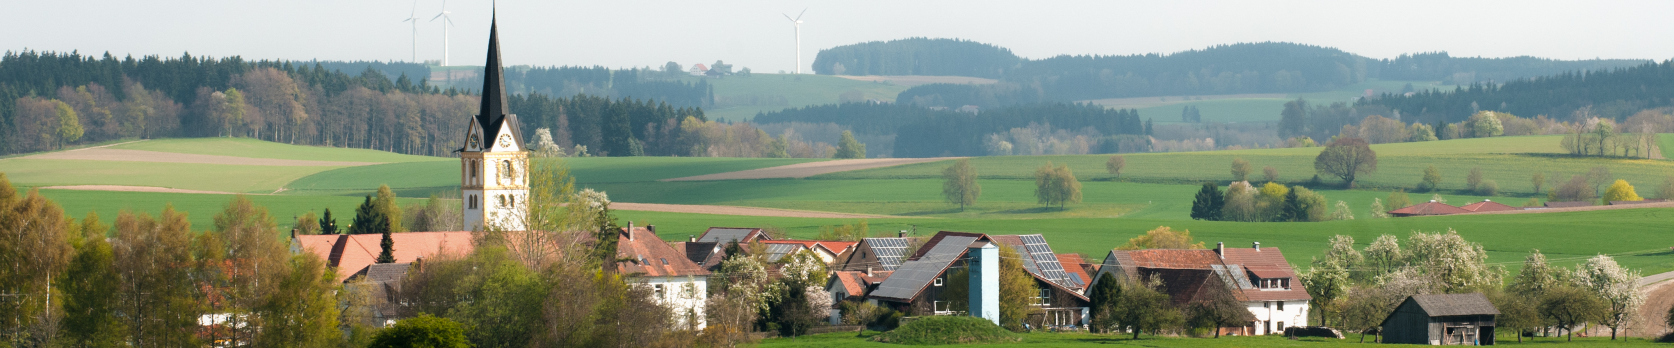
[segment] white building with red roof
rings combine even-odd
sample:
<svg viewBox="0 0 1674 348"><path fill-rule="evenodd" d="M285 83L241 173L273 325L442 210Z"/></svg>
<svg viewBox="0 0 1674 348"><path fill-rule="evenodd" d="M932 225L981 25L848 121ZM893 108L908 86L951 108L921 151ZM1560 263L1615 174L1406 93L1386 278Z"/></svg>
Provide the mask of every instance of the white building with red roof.
<svg viewBox="0 0 1674 348"><path fill-rule="evenodd" d="M665 242L656 235L654 226L635 227L631 222L618 237L615 270L631 282L652 288L654 297L664 306L674 311L676 325L690 325L695 329L703 329L706 325L705 302L707 298L707 282L710 272L687 258L687 254Z"/></svg>
<svg viewBox="0 0 1674 348"><path fill-rule="evenodd" d="M1292 268L1278 248L1263 248L1256 242L1251 248L1227 248L1219 244L1216 249L1174 249L1112 250L1098 270L1094 283L1101 277L1120 276L1129 279L1156 278L1161 280L1172 301L1178 305L1204 300L1213 286L1227 286L1239 301L1243 302L1256 320L1243 327L1221 328L1223 334L1262 335L1278 333L1291 326L1305 326L1307 322L1310 297Z"/></svg>

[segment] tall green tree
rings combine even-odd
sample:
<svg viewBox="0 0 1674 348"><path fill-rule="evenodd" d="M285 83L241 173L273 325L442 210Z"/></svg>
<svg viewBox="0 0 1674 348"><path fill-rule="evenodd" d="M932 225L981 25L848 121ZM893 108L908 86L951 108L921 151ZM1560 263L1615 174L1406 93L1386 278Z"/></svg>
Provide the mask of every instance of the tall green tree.
<svg viewBox="0 0 1674 348"><path fill-rule="evenodd" d="M383 210L379 209L374 201L372 196L365 196L363 203L357 207L354 219L349 227L348 234L367 234L382 233L388 230L387 216L383 215Z"/></svg>
<svg viewBox="0 0 1674 348"><path fill-rule="evenodd" d="M0 291L9 295L0 297L0 312L11 315L0 315L0 339L9 344L46 343L48 338L34 335L37 328L51 328L47 320L58 315L58 304L50 301L57 278L69 264L74 251L69 239L72 222L55 202L47 199L32 188L26 196L19 197L4 176L0 177L0 214Z"/></svg>
<svg viewBox="0 0 1674 348"><path fill-rule="evenodd" d="M866 158L866 150L865 145L857 141L854 137L851 131L845 130L841 135L839 142L838 148L834 155L834 158L841 159L851 159Z"/></svg>
<svg viewBox="0 0 1674 348"><path fill-rule="evenodd" d="M1225 196L1215 183L1211 182L1205 182L1194 198L1192 210L1190 217L1196 220L1219 220L1222 215L1221 210L1225 203Z"/></svg>
<svg viewBox="0 0 1674 348"><path fill-rule="evenodd" d="M1248 176L1252 170L1252 165L1248 161L1241 158L1236 158L1232 160L1231 169L1231 173L1233 177L1233 181L1246 181Z"/></svg>
<svg viewBox="0 0 1674 348"><path fill-rule="evenodd" d="M113 252L121 287L117 293L120 325L129 332L124 341L136 347L172 347L195 346L197 339L196 331L181 329L197 327L200 316L205 308L196 301L193 269L181 266L193 264L191 226L184 213L177 212L168 205L157 218L124 212L116 218Z"/></svg>
<svg viewBox="0 0 1674 348"><path fill-rule="evenodd" d="M387 230L393 233L407 232L403 225L403 221L402 216L403 212L397 201L397 196L388 185L381 185L377 191L375 199L375 206L385 221Z"/></svg>
<svg viewBox="0 0 1674 348"><path fill-rule="evenodd" d="M61 325L63 338L72 346L85 347L119 347L123 342L122 338L127 335L117 316L118 300L117 294L121 289L121 280L115 268L114 250L100 232L99 238L91 238L82 244L60 281L65 315Z"/></svg>
<svg viewBox="0 0 1674 348"><path fill-rule="evenodd" d="M1298 99L1285 103L1281 112L1281 119L1279 123L1278 132L1280 138L1289 138L1306 134L1307 130L1306 126L1308 121L1306 115L1308 107L1306 100Z"/></svg>
<svg viewBox="0 0 1674 348"><path fill-rule="evenodd" d="M376 260L377 263L395 263L396 260L393 254L395 247L392 236L392 232L388 230L384 230L381 236L380 245L380 252Z"/></svg>
<svg viewBox="0 0 1674 348"><path fill-rule="evenodd" d="M318 225L320 228L320 233L323 235L334 235L339 233L336 223L336 219L333 217L329 208L326 208L319 220Z"/></svg>
<svg viewBox="0 0 1674 348"><path fill-rule="evenodd" d="M1060 209L1064 208L1067 203L1078 203L1082 200L1081 185L1067 165L1055 166L1049 161L1035 171L1036 185L1036 195L1038 203L1049 206L1055 204L1059 205Z"/></svg>
<svg viewBox="0 0 1674 348"><path fill-rule="evenodd" d="M338 330L338 302L334 293L339 288L335 275L317 255L310 253L300 253L290 257L284 267L283 274L274 285L275 290L261 301L254 311L262 318L263 325L255 341L257 346L278 347L328 347L337 346L343 338L342 332Z"/></svg>
<svg viewBox="0 0 1674 348"><path fill-rule="evenodd" d="M976 170L970 163L969 159L960 159L943 171L944 184L943 189L943 195L949 203L960 205L961 212L969 205L975 204L981 193L981 188L977 181L978 176Z"/></svg>

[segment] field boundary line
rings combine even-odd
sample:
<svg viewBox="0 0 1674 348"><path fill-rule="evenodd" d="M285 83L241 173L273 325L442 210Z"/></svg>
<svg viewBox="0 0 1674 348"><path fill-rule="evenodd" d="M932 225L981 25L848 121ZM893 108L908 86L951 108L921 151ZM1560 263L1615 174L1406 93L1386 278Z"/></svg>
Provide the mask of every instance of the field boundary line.
<svg viewBox="0 0 1674 348"><path fill-rule="evenodd" d="M887 158L865 159L850 159L810 162L738 171L675 178L661 179L662 182L761 179L804 178L823 174L888 167L902 165L932 162L966 157L938 157L934 158Z"/></svg>

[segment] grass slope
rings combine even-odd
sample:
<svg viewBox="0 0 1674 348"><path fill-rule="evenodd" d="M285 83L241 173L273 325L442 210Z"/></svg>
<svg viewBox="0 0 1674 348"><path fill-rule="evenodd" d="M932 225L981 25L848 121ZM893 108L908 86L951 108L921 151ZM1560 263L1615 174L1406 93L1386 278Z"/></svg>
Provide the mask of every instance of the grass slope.
<svg viewBox="0 0 1674 348"><path fill-rule="evenodd" d="M149 214L156 217L167 206L172 205L178 211L186 212L194 230L208 230L213 228L213 217L224 209L225 205L233 199L233 195L86 191L64 190L39 190L42 195L57 202L72 218L81 219L90 211L97 212L104 222L113 223L118 213L124 211ZM267 208L281 231L288 232L292 227L294 218L311 211L320 214L326 209L331 209L340 226L347 226L354 218L354 210L362 201L362 197L261 195L249 195L250 199L256 204ZM418 200L404 199L402 204L410 204Z"/></svg>
<svg viewBox="0 0 1674 348"><path fill-rule="evenodd" d="M294 167L138 162L63 160L8 159L0 161L0 171L4 171L15 185L26 186L83 185L116 185L149 186L199 190L250 193L271 193L295 179L338 167Z"/></svg>
<svg viewBox="0 0 1674 348"><path fill-rule="evenodd" d="M244 138L176 138L172 139L155 139L117 145L110 148L178 153L278 159L392 163L397 162L439 161L448 159L443 157L407 155L375 150L316 146L294 145Z"/></svg>

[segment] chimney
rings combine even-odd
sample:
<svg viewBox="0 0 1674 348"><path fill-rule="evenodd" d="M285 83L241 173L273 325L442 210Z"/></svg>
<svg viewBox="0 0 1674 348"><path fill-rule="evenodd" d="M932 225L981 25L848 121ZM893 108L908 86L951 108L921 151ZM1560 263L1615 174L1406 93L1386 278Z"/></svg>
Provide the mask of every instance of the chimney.
<svg viewBox="0 0 1674 348"><path fill-rule="evenodd" d="M689 243L690 242L696 243L696 239L694 235L688 235L689 239Z"/></svg>
<svg viewBox="0 0 1674 348"><path fill-rule="evenodd" d="M1222 259L1224 260L1224 242L1217 242L1217 246L1215 250L1216 254Z"/></svg>
<svg viewBox="0 0 1674 348"><path fill-rule="evenodd" d="M296 238L298 229L293 228L290 232L290 236L293 240Z"/></svg>
<svg viewBox="0 0 1674 348"><path fill-rule="evenodd" d="M649 230L648 231L654 234L656 233L656 231L654 225L648 225L645 227Z"/></svg>
<svg viewBox="0 0 1674 348"><path fill-rule="evenodd" d="M1261 243L1259 242L1253 242L1253 247L1255 251L1259 252L1261 247Z"/></svg>
<svg viewBox="0 0 1674 348"><path fill-rule="evenodd" d="M907 234L907 232L906 230L902 230L898 232L898 237L901 238L905 238Z"/></svg>
<svg viewBox="0 0 1674 348"><path fill-rule="evenodd" d="M633 231L634 229L634 225L632 221L629 221L627 228L627 234L629 242L634 240L634 235Z"/></svg>

